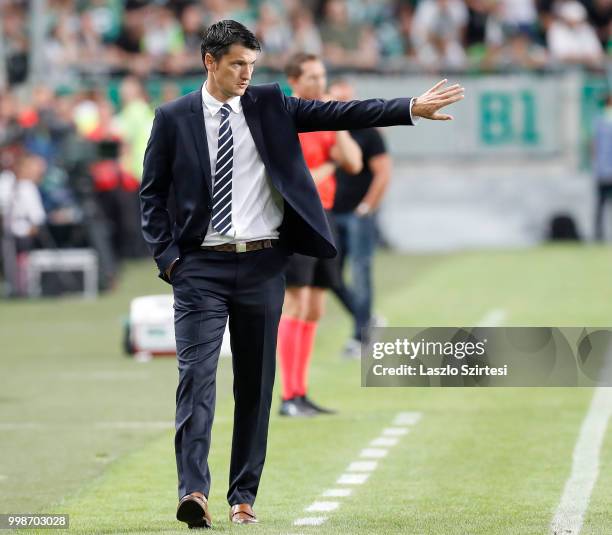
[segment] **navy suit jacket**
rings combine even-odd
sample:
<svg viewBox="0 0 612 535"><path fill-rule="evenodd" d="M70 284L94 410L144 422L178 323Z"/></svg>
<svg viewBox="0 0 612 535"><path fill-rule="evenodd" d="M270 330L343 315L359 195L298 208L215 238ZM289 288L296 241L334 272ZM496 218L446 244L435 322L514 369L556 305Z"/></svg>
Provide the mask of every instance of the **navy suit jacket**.
<svg viewBox="0 0 612 535"><path fill-rule="evenodd" d="M356 100L347 102L307 100L284 95L278 82L247 87L241 102L246 121L259 154L274 186L284 199L284 216L279 231L280 244L289 251L317 257L333 257L337 252L314 182L303 157L297 132L342 130L399 125L411 125L410 98ZM200 89L158 107L144 156L144 166L140 192L142 232L159 268L159 277L168 282L165 272L174 259L190 249L197 249L204 239L211 217L212 179ZM171 184L173 186L176 214L173 222L167 207Z"/></svg>

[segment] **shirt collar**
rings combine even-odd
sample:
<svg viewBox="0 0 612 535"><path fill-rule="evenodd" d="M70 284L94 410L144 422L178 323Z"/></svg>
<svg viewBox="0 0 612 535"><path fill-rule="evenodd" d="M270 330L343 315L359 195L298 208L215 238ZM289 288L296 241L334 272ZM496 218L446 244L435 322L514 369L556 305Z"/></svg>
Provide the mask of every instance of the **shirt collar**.
<svg viewBox="0 0 612 535"><path fill-rule="evenodd" d="M202 99L203 103L207 108L213 117L214 117L224 104L224 103L218 100L213 96L209 92L206 87L206 83L202 83ZM225 102L232 108L235 113L240 113L241 109L240 95L236 95Z"/></svg>

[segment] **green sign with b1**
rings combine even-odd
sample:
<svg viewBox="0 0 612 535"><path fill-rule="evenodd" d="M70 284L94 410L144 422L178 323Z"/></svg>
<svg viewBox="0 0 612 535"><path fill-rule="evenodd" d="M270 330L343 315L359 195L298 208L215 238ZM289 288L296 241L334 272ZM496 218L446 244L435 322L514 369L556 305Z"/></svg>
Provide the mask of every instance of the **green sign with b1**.
<svg viewBox="0 0 612 535"><path fill-rule="evenodd" d="M502 145L537 146L540 140L539 127L536 114L537 100L536 94L532 90L510 91L503 91L485 91L480 94L480 139L483 144L495 146Z"/></svg>

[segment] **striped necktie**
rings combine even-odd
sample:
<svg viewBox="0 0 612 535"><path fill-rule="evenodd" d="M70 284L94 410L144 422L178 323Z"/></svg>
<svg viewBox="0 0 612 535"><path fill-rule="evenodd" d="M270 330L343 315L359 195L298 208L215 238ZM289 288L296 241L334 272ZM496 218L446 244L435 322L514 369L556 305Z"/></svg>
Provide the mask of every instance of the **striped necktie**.
<svg viewBox="0 0 612 535"><path fill-rule="evenodd" d="M229 121L229 115L232 109L226 102L220 110L221 116L221 122L219 130L217 155L213 191L212 228L221 234L227 234L231 232L232 228L232 179L233 157L233 136Z"/></svg>

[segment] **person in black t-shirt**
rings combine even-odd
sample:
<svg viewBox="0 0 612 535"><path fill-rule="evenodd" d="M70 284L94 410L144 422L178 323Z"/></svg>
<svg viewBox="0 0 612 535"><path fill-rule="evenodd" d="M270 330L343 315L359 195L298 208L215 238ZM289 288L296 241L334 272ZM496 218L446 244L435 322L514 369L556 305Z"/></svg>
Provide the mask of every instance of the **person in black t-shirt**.
<svg viewBox="0 0 612 535"><path fill-rule="evenodd" d="M363 155L363 169L359 174L351 175L340 169L336 171L337 188L333 209L333 215L338 234L337 243L341 266L344 267L346 259L350 262L351 281L348 285L343 275L339 287L332 288L335 294L353 317L354 328L352 337L346 344L344 355L348 357L359 357L361 353L361 344L367 340L369 328L372 324L372 261L376 243L375 213L383 197L390 180L391 170L391 160L380 132L375 128L365 128L349 132L361 148ZM353 88L347 80L339 79L330 85L330 93L333 99L347 101L355 98Z"/></svg>

